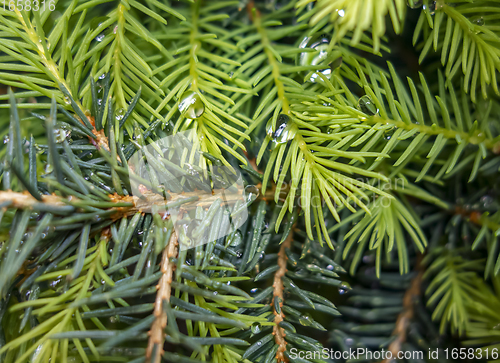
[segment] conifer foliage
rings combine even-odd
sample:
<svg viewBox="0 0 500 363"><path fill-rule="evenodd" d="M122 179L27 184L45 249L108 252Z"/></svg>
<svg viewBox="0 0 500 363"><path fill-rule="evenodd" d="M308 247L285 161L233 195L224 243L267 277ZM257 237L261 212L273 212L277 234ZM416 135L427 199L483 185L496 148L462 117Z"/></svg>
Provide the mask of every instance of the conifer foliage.
<svg viewBox="0 0 500 363"><path fill-rule="evenodd" d="M494 0L30 0L5 0L0 6L0 128L3 138L0 155L0 363L178 362L249 363L371 362L500 361L500 253L499 249L500 221L500 102L497 79L500 68L500 1Z"/></svg>

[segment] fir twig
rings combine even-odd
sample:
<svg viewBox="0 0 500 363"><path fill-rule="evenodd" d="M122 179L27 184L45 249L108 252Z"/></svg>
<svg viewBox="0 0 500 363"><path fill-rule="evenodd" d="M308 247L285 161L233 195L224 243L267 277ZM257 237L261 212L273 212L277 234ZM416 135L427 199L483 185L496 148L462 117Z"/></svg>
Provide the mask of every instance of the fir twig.
<svg viewBox="0 0 500 363"><path fill-rule="evenodd" d="M181 205L183 210L188 210L198 207L210 207L219 197L217 196L224 192L224 202L229 205L232 205L242 198L244 191L241 187L236 192L231 193L226 189L214 189L212 193L203 193L200 191L187 192L174 194L170 192L170 198L167 200L162 196L148 190L142 192L142 198L131 196L121 196L117 194L111 195L111 202L101 202L85 201L85 203L89 203L96 207L101 207L107 210L116 210L116 214L111 217L117 219L124 217L133 215L138 212L147 213L151 213L157 207L164 208L173 207ZM0 191L0 204L17 209L34 209L55 210L72 205L78 205L81 201L75 197L71 197L71 200L54 194L50 195L41 195L42 202L40 202L27 192Z"/></svg>
<svg viewBox="0 0 500 363"><path fill-rule="evenodd" d="M164 309L164 303L170 301L172 279L175 265L170 259L177 257L177 248L178 242L176 233L173 230L167 246L163 252L161 263L161 269L162 275L157 286L157 293L153 315L155 316L155 320L153 322L149 333L150 335L146 354L147 362L154 363L160 363L163 352L163 346L165 338L164 334L164 330L167 324L167 315Z"/></svg>
<svg viewBox="0 0 500 363"><path fill-rule="evenodd" d="M284 354L287 343L285 339L286 333L284 329L279 325L284 319L284 314L281 308L283 305L283 290L284 292L283 278L287 270L287 262L288 258L286 254L286 249L290 249L293 238L293 227L286 240L281 245L278 255L278 264L279 268L274 276L273 290L273 300L271 304L275 316L274 321L275 325L273 329L273 334L275 337L275 342L279 347L276 356L277 363L283 362L287 362L287 359ZM277 298L280 307L280 311L276 311L276 304Z"/></svg>

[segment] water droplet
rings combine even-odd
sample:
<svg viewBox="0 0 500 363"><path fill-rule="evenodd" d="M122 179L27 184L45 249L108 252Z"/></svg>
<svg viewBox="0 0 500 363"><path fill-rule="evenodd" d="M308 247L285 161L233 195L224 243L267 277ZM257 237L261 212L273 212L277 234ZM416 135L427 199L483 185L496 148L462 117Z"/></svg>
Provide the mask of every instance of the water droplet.
<svg viewBox="0 0 500 363"><path fill-rule="evenodd" d="M255 295L260 292L260 289L258 288L253 288L250 290L250 294Z"/></svg>
<svg viewBox="0 0 500 363"><path fill-rule="evenodd" d="M63 281L63 279L61 275L59 276L53 280L49 282L49 287L54 290L56 290L62 285Z"/></svg>
<svg viewBox="0 0 500 363"><path fill-rule="evenodd" d="M56 143L62 143L66 138L70 136L71 132L70 130L66 130L65 128L57 128L55 129L54 130L54 136Z"/></svg>
<svg viewBox="0 0 500 363"><path fill-rule="evenodd" d="M334 267L333 265L329 264L326 268L327 270L332 271L333 271Z"/></svg>
<svg viewBox="0 0 500 363"><path fill-rule="evenodd" d="M102 33L98 35L95 39L97 42L101 42L105 37L105 35L106 34Z"/></svg>
<svg viewBox="0 0 500 363"><path fill-rule="evenodd" d="M407 0L407 2L408 6L412 9L416 9L422 7L423 1L421 0Z"/></svg>
<svg viewBox="0 0 500 363"><path fill-rule="evenodd" d="M377 114L379 110L368 95L364 95L359 99L357 107L360 110L364 113L371 116Z"/></svg>
<svg viewBox="0 0 500 363"><path fill-rule="evenodd" d="M471 23L474 25L479 26L483 26L485 25L485 21L483 16L476 16L471 19Z"/></svg>
<svg viewBox="0 0 500 363"><path fill-rule="evenodd" d="M343 295L347 293L347 290L339 288L338 290L340 295Z"/></svg>
<svg viewBox="0 0 500 363"><path fill-rule="evenodd" d="M292 139L294 136L294 134L290 129L291 126L290 119L287 115L284 114L280 114L277 119L277 124L278 126L275 133L274 134L273 141L278 144L285 143Z"/></svg>
<svg viewBox="0 0 500 363"><path fill-rule="evenodd" d="M25 154L29 153L30 143L30 141L26 139L23 139L22 143L23 147L23 151Z"/></svg>
<svg viewBox="0 0 500 363"><path fill-rule="evenodd" d="M251 330L252 334L258 334L260 333L262 329L262 325L260 323L256 322L251 325Z"/></svg>
<svg viewBox="0 0 500 363"><path fill-rule="evenodd" d="M106 77L106 74L104 73L98 77L101 81L102 80Z"/></svg>
<svg viewBox="0 0 500 363"><path fill-rule="evenodd" d="M260 192L258 188L254 185L247 185L245 188L245 194L247 195L247 199L248 201L252 201L258 198L260 194Z"/></svg>
<svg viewBox="0 0 500 363"><path fill-rule="evenodd" d="M44 168L44 173L47 174L51 173L53 171L53 167L52 164L48 163L47 163Z"/></svg>
<svg viewBox="0 0 500 363"><path fill-rule="evenodd" d="M198 176L199 174L199 173L195 168L193 165L187 163L183 164L185 165L188 175L189 174L192 176Z"/></svg>
<svg viewBox="0 0 500 363"><path fill-rule="evenodd" d="M340 17L344 17L345 13L346 12L342 9L338 10L337 11L337 12Z"/></svg>
<svg viewBox="0 0 500 363"><path fill-rule="evenodd" d="M3 139L3 143L5 144L9 144L8 143L10 140L9 135L5 135Z"/></svg>
<svg viewBox="0 0 500 363"><path fill-rule="evenodd" d="M313 42L311 37L306 37L299 46L299 48L311 48L315 50L315 52L305 52L301 53L298 59L298 65L303 66L308 66L321 64L327 57L328 55L329 40L326 38L322 38L318 41ZM329 79L332 72L332 68L326 68L316 71L321 73ZM316 82L318 77L319 77L317 73L311 75L309 80L312 82ZM338 63L334 68L338 67ZM340 16L340 10L339 13Z"/></svg>
<svg viewBox="0 0 500 363"><path fill-rule="evenodd" d="M434 15L437 8L437 4L436 1L434 1L430 3L428 7L425 4L423 7L424 10L429 11L427 12L431 15ZM440 8L442 6L441 4Z"/></svg>
<svg viewBox="0 0 500 363"><path fill-rule="evenodd" d="M71 103L71 98L70 100L69 96L64 96L64 102L66 105L70 105Z"/></svg>
<svg viewBox="0 0 500 363"><path fill-rule="evenodd" d="M487 195L486 195L481 198L481 202L483 205L483 207L489 207L494 201L494 200L491 196Z"/></svg>
<svg viewBox="0 0 500 363"><path fill-rule="evenodd" d="M350 284L346 282L343 282L340 284L340 288L347 290L350 290L351 288Z"/></svg>
<svg viewBox="0 0 500 363"><path fill-rule="evenodd" d="M243 241L243 239L240 231L238 229L234 234L230 234L228 237L228 242L229 246L234 247L240 246Z"/></svg>
<svg viewBox="0 0 500 363"><path fill-rule="evenodd" d="M121 120L122 120L126 112L124 108L120 108L116 110L115 115L116 120L120 121Z"/></svg>
<svg viewBox="0 0 500 363"><path fill-rule="evenodd" d="M180 100L178 107L179 111L187 118L194 119L200 117L204 113L205 107L198 93L191 90L187 90L189 91L184 92Z"/></svg>
<svg viewBox="0 0 500 363"><path fill-rule="evenodd" d="M310 315L309 314L305 314L299 317L299 323L304 326L311 326L312 324L312 319Z"/></svg>
<svg viewBox="0 0 500 363"><path fill-rule="evenodd" d="M306 277L308 274L307 270L302 268L300 268L294 272L296 273L295 274L300 277Z"/></svg>

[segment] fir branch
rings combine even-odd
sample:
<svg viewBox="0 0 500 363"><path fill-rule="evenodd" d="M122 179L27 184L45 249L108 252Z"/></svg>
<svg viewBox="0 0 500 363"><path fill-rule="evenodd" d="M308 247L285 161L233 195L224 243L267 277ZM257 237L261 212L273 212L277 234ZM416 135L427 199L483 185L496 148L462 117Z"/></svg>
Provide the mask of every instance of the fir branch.
<svg viewBox="0 0 500 363"><path fill-rule="evenodd" d="M5 206L12 207L16 209L31 209L36 203L40 202L27 191L20 193L21 192L5 191L0 191L0 203ZM59 207L68 206L64 202L62 197L55 195L41 195L42 201L48 208L54 207L56 209Z"/></svg>
<svg viewBox="0 0 500 363"><path fill-rule="evenodd" d="M473 5L467 2L453 4L440 0L433 3L429 1L421 14L414 32L413 43L415 44L423 30L424 37L423 46L419 60L421 63L428 55L432 46L435 52L441 51L441 63L445 68L445 74L448 80L452 80L461 68L464 75L463 88L467 94L471 90L471 99L476 103L476 90L480 88L484 99L489 99L487 85L491 85L496 94L499 94L497 82L497 73L500 69L500 53L497 48L500 38L495 16L488 17L492 4L488 1L475 1Z"/></svg>
<svg viewBox="0 0 500 363"><path fill-rule="evenodd" d="M335 42L343 39L349 31L354 33L350 42L351 46L356 46L360 41L364 32L369 30L372 34L373 44L373 52L377 53L380 48L381 39L386 31L385 26L385 16L389 13L395 32L398 33L402 30L402 24L406 10L406 3L402 0L380 0L376 1L358 0L299 0L296 5L299 11L304 9L307 5L312 3L313 7L302 16L299 20L309 19L310 25L314 26L321 22L325 17L336 24L336 30L333 36Z"/></svg>
<svg viewBox="0 0 500 363"><path fill-rule="evenodd" d="M257 9L253 9L253 20L270 66L271 75L267 78L270 83L274 83L273 91L277 99L267 108L274 114L266 127L268 134L260 149L257 159L257 164L259 164L269 143L274 141L271 135L276 135L278 128L284 127L281 132L287 136L285 141L292 141L288 151L289 155L283 160L283 152L287 146L284 142L279 142L272 151L270 161L267 165L263 180L263 190L265 191L274 167L273 179L277 184L274 200L278 200L283 187L283 182L289 170L291 177L292 185L286 199L276 225L277 230L287 210L291 213L295 202L295 195L300 193L301 203L305 216L307 234L309 239L314 239L312 229L311 218L315 218L316 232L322 243L324 237L328 245L333 249L333 244L326 230L322 209L310 201L323 198L326 202L330 211L338 222L340 220L334 204L343 205L353 211L355 210L341 193L345 194L350 200L369 213L368 209L361 199L367 198L364 189L392 198L389 194L364 182L346 176L342 173L357 174L386 181L386 177L379 173L368 171L363 168L344 166L321 154L326 148L317 145L317 138L307 136L317 136L313 132L318 131L315 126L312 132L310 128L304 121L300 113L295 110L305 105L299 100L296 105L289 100L290 96L304 92L299 88L293 89L293 94L289 96L285 88L284 80L289 79L281 73L280 56L273 48L266 28ZM371 153L343 152L339 151L338 157L345 157L352 160L365 161L364 157L384 157L380 154ZM263 114L259 116L257 111L254 116L255 119L250 131L263 121ZM323 82L328 82L324 75L317 73L319 78L324 77ZM323 142L329 142L335 138L330 139L326 138ZM303 181L299 191L299 180ZM266 106L260 105L259 110ZM266 98L265 103L271 102ZM283 136L279 135L274 137L279 138Z"/></svg>
<svg viewBox="0 0 500 363"><path fill-rule="evenodd" d="M481 299L481 291L477 289L481 284L482 279L477 275L476 271L480 271L483 267L484 261L480 260L468 260L464 258L459 254L459 250L450 250L445 247L434 248L431 254L427 255L422 264L428 265L423 278L427 279L431 276L433 276L432 280L427 288L425 293L428 297L427 306L435 306L432 316L433 320L441 320L440 327L440 332L443 334L449 322L452 332L461 335L468 329L470 321L471 308L475 305L476 301Z"/></svg>
<svg viewBox="0 0 500 363"><path fill-rule="evenodd" d="M55 91L59 88L62 92L61 85L66 88L71 95L76 88L70 88L64 74L64 63L58 62L54 57L54 48L56 44L50 44L50 39L57 42L56 36L61 36L54 33L62 27L66 27L74 9L70 6L66 10L59 20L59 26L54 30L57 30L46 39L43 24L49 12L48 6L45 10L45 14L41 16L39 12L34 12L33 19L22 14L16 6L14 12L17 22L3 18L0 12L0 16L3 20L2 23L7 25L14 36L21 38L21 41L8 41L0 49L11 55L20 62L25 64L30 72L31 77L24 74L20 75L15 79L21 82L11 82L7 80L3 81L7 84L18 87L27 88L34 91L39 95L43 95L49 98L56 97L59 104L66 104L63 93ZM39 76L40 71L53 81L51 82ZM81 108L81 104L77 100L77 105ZM74 78L72 74L70 78Z"/></svg>
<svg viewBox="0 0 500 363"><path fill-rule="evenodd" d="M95 137L95 139L89 136L88 135L89 140L96 148L98 150L101 148L109 152L110 151L110 147L108 138L105 134L103 129L99 130L97 130L95 122L95 119L92 117L88 117L89 121L93 128L91 130ZM120 161L120 159L118 155L116 160Z"/></svg>
<svg viewBox="0 0 500 363"><path fill-rule="evenodd" d="M18 209L31 209L49 211L57 214L66 213L68 209L73 209L68 206L74 205L77 209L81 203L92 204L96 207L100 207L108 211L115 211L111 215L113 219L118 219L136 214L137 212L146 213L152 213L156 210L171 206L181 206L182 210L190 210L199 207L209 207L218 199L220 194L224 193L225 198L224 203L228 205L233 205L244 196L244 189L240 188L233 192L228 192L227 189L214 189L212 193L204 193L200 191L177 193L171 193L168 199L163 196L144 188L142 191L142 198L135 196L121 196L117 194L110 195L110 202L101 202L83 201L78 198L73 196L66 198L54 194L50 195L41 195L42 201L40 202L27 192L0 191L0 203L6 207L12 207Z"/></svg>
<svg viewBox="0 0 500 363"><path fill-rule="evenodd" d="M156 363L160 363L163 352L163 346L165 339L164 334L165 336L164 330L167 325L167 314L164 308L164 304L170 302L171 290L171 284L175 268L175 264L171 260L177 257L177 245L178 245L176 232L172 231L168 244L163 252L160 268L162 275L157 286L158 293L155 300L154 313L155 319L152 324L149 334L149 340L146 355L147 362Z"/></svg>
<svg viewBox="0 0 500 363"><path fill-rule="evenodd" d="M381 116L374 116L362 121L363 123L371 125L381 124L390 125L398 129L414 132L430 136L436 136L441 135L445 138L451 140L459 140L468 144L475 145L483 145L495 154L500 154L500 136L493 138L487 135L481 130L473 130L471 133L443 127L434 124L429 126L424 124L412 123L407 123L403 121L380 117Z"/></svg>
<svg viewBox="0 0 500 363"><path fill-rule="evenodd" d="M283 293L284 289L282 278L284 277L287 270L287 264L288 258L286 254L286 249L289 249L293 240L293 227L286 240L281 245L279 250L277 263L279 267L274 276L273 291L273 298L271 304L275 318L274 319L275 326L273 328L273 334L275 338L275 342L279 346L276 355L276 361L279 363L288 361L284 354L287 343L285 338L286 334L285 329L280 326L280 324L284 319L284 315L283 308L276 312L276 303L282 308L284 301L284 297Z"/></svg>

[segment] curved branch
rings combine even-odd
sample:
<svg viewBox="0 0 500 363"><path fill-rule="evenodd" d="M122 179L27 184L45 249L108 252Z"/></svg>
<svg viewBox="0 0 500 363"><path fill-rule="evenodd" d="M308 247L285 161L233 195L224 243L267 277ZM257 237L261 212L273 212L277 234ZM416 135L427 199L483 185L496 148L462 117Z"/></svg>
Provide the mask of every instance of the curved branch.
<svg viewBox="0 0 500 363"><path fill-rule="evenodd" d="M285 339L286 333L284 329L278 325L283 321L285 316L282 310L278 313L275 308L275 299L281 299L279 306L283 307L283 294L284 288L282 279L287 271L287 263L288 259L285 250L290 247L293 239L293 228L286 240L282 244L278 256L278 264L279 268L274 276L273 290L273 298L271 305L275 316L274 321L275 325L273 329L273 334L275 337L275 342L279 347L276 356L277 363L289 361L284 355L287 343Z"/></svg>
<svg viewBox="0 0 500 363"><path fill-rule="evenodd" d="M62 207L67 207L73 205L77 208L81 204L87 204L105 210L114 210L117 212L111 218L118 219L123 217L132 215L138 212L147 213L152 213L157 207L164 210L173 205L177 205L183 210L190 210L199 206L204 207L208 207L217 200L222 193L224 196L224 203L230 205L234 204L244 196L244 189L240 188L235 192L231 193L226 189L214 189L212 193L197 191L172 194L167 201L163 196L147 190L142 192L142 198L134 196L121 196L117 194L110 195L111 202L99 202L82 200L72 196L69 198L62 197L54 194L41 196L42 200L41 202L36 199L28 192L0 191L0 205L20 209L48 210L48 208L56 210Z"/></svg>
<svg viewBox="0 0 500 363"><path fill-rule="evenodd" d="M157 286L157 293L153 315L155 316L155 320L153 321L149 335L150 335L148 345L146 352L146 360L150 363L160 363L163 352L163 346L165 338L164 330L167 324L167 316L163 306L165 302L169 303L171 292L171 284L175 267L175 263L171 262L171 258L177 257L177 248L178 242L176 233L173 231L167 246L163 252L161 263L161 269L162 275Z"/></svg>

